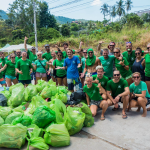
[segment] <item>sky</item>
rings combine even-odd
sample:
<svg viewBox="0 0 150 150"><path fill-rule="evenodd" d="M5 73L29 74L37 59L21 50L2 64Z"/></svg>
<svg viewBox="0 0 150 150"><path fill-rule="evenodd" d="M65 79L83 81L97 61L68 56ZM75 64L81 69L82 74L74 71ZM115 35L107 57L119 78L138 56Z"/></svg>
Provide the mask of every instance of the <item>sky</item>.
<svg viewBox="0 0 150 150"><path fill-rule="evenodd" d="M80 19L93 20L97 20L102 21L104 17L102 13L100 13L100 9L103 4L106 3L110 6L112 6L116 4L116 1L120 1L118 0L44 0L47 1L50 9L51 14L55 15L56 16L62 16L74 19ZM132 0L133 4L132 2L133 7L129 13L137 11L146 9L150 9L150 0ZM7 12L8 7L9 9L9 4L13 3L14 0L6 0L0 4L0 10L3 10ZM110 17L106 15L106 19L110 19ZM75 2L71 4L70 5L70 2ZM66 6L64 5L65 3L66 5ZM69 5L66 4L68 4L69 2ZM62 7L57 7L60 6ZM116 18L117 20L117 17Z"/></svg>

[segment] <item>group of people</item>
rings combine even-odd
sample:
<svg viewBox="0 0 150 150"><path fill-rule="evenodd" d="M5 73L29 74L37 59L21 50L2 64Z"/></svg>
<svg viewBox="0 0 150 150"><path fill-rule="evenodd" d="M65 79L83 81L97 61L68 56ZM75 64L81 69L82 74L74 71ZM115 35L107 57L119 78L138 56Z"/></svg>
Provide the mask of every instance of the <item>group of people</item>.
<svg viewBox="0 0 150 150"><path fill-rule="evenodd" d="M147 50L143 51L139 48L132 50L132 43L127 41L126 46L126 50L122 54L119 48L115 48L115 43L111 42L108 46L108 48L101 49L103 41L100 41L97 48L98 52L101 56L99 57L95 56L92 48L86 49L82 49L83 42L80 42L79 50L73 50L68 47L68 43L63 43L64 50L62 51L56 44L57 51L50 51L50 47L47 43L45 46L46 53L36 52L36 48L32 46L31 50L32 51L28 50L26 43L29 38L25 37L24 42L25 51L17 50L15 54L11 54L9 58L4 57L4 53L0 51L0 63L1 67L0 72L0 85L10 87L10 86L19 82L25 85L25 88L34 79L36 85L40 79L47 81L52 78L53 81L57 83L57 85L62 85L67 86L69 91L80 90L78 89L83 88L83 90L86 94L87 103L91 110L93 116L95 116L99 107L102 108L101 120L105 120L105 112L109 106L114 105L113 111L119 110L120 106L117 102L122 102L123 104L122 117L123 119L127 118L126 110L130 111L129 110L133 107L138 107L138 112L142 106L143 112L142 116L145 117L147 114L147 112L150 108L146 108L150 101L150 44L147 45Z"/></svg>

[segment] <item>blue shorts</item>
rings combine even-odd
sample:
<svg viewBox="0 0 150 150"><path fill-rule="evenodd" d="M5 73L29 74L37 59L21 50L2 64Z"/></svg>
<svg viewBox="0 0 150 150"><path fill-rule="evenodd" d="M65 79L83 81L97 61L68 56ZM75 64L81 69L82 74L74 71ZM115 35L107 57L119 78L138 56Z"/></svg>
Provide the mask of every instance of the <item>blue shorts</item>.
<svg viewBox="0 0 150 150"><path fill-rule="evenodd" d="M31 80L19 80L19 83L22 83L24 86L26 84L30 84L31 82Z"/></svg>
<svg viewBox="0 0 150 150"><path fill-rule="evenodd" d="M2 85L7 83L5 81L2 77L0 80L1 80L3 81L0 81L1 86ZM2 80L2 79L3 79L4 80Z"/></svg>
<svg viewBox="0 0 150 150"><path fill-rule="evenodd" d="M95 73L91 73L91 75L97 75L97 72L93 72Z"/></svg>
<svg viewBox="0 0 150 150"><path fill-rule="evenodd" d="M16 77L8 75L4 75L6 76L4 77L12 80L16 79Z"/></svg>
<svg viewBox="0 0 150 150"><path fill-rule="evenodd" d="M79 91L79 85L80 81L79 78L75 78L77 79L67 79L68 89L69 90L73 90L75 86L77 92L78 89Z"/></svg>
<svg viewBox="0 0 150 150"><path fill-rule="evenodd" d="M31 76L31 80L33 80L33 77L35 81L36 79L36 72L33 72L29 75Z"/></svg>

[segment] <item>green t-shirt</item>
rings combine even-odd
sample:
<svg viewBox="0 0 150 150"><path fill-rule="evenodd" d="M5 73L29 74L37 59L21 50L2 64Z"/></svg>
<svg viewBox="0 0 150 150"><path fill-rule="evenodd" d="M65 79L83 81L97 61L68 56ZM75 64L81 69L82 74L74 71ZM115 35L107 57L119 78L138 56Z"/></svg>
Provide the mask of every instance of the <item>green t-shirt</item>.
<svg viewBox="0 0 150 150"><path fill-rule="evenodd" d="M106 59L105 60L104 56L100 56L99 59L104 69L105 74L104 75L108 77L113 77L113 67L115 56L113 55L108 55L108 58Z"/></svg>
<svg viewBox="0 0 150 150"><path fill-rule="evenodd" d="M128 51L126 51L122 53L123 57L125 57L129 63L130 70L131 68L132 70L132 66L136 58L135 51L136 50L132 50L131 54L128 54ZM142 57L144 55L144 51L142 51Z"/></svg>
<svg viewBox="0 0 150 150"><path fill-rule="evenodd" d="M42 57L43 58L47 60L48 62L51 58L52 60L51 52L47 53L47 52L43 54Z"/></svg>
<svg viewBox="0 0 150 150"><path fill-rule="evenodd" d="M146 91L146 93L145 97L146 97L150 98L150 95L148 91L146 83L142 81L141 80L138 86L135 85L135 83L132 83L129 88L131 93L140 94L142 94L142 91Z"/></svg>
<svg viewBox="0 0 150 150"><path fill-rule="evenodd" d="M106 89L107 91L111 91L112 93L112 97L115 97L120 94L124 92L126 87L128 87L128 82L122 78L121 78L119 82L118 83L114 83L113 79L108 81L107 84L107 88Z"/></svg>
<svg viewBox="0 0 150 150"><path fill-rule="evenodd" d="M31 64L31 61L28 59L24 60L20 59L21 60L18 60L16 64L16 68L18 68L20 72L21 70L23 73L24 74L19 74L19 80L31 80L30 71L31 68L33 68Z"/></svg>
<svg viewBox="0 0 150 150"><path fill-rule="evenodd" d="M45 68L47 60L43 59L43 60L36 60L35 63L37 69L36 69L36 72L39 72L39 73L46 73L46 68ZM40 63L40 62L42 62ZM41 65L41 64L43 64ZM42 65L44 65L42 66ZM44 67L43 66L44 66Z"/></svg>
<svg viewBox="0 0 150 150"><path fill-rule="evenodd" d="M117 69L118 70L119 70L122 77L125 78L133 74L132 73L129 67L129 70L126 70L123 66L118 63L121 62L117 59L115 59L115 66ZM124 63L127 67L129 64L125 57L123 57L122 61L124 61Z"/></svg>
<svg viewBox="0 0 150 150"><path fill-rule="evenodd" d="M82 64L82 73L84 70L85 66L85 62L86 58L82 58L81 60Z"/></svg>
<svg viewBox="0 0 150 150"><path fill-rule="evenodd" d="M94 81L95 79L96 81L96 77L99 82L100 84L101 82L101 86L105 89L106 89L107 82L109 81L108 77L104 76L102 77L104 78L100 79L96 76L98 75L94 75L92 76Z"/></svg>
<svg viewBox="0 0 150 150"><path fill-rule="evenodd" d="M27 53L29 57L29 60L32 62L30 63L34 63L37 59L37 55L32 53L29 49L27 52Z"/></svg>
<svg viewBox="0 0 150 150"><path fill-rule="evenodd" d="M0 74L0 79L3 78L3 75L1 71Z"/></svg>
<svg viewBox="0 0 150 150"><path fill-rule="evenodd" d="M56 59L56 60L53 61L53 66L59 67L63 67L64 63L64 59L63 59L60 61ZM56 71L56 76L58 77L62 77L66 75L66 70L59 69L57 70Z"/></svg>
<svg viewBox="0 0 150 150"><path fill-rule="evenodd" d="M4 59L0 58L0 63L2 63L2 67L4 67L7 61L9 61L7 57L3 58ZM2 75L5 75L6 70L5 69L2 73Z"/></svg>
<svg viewBox="0 0 150 150"><path fill-rule="evenodd" d="M63 53L62 59L63 57L63 59L68 58L68 56L66 51L61 52ZM75 54L75 50L73 50L73 54Z"/></svg>
<svg viewBox="0 0 150 150"><path fill-rule="evenodd" d="M150 77L150 54L146 54L144 58L145 58L145 76Z"/></svg>
<svg viewBox="0 0 150 150"><path fill-rule="evenodd" d="M9 75L15 77L15 67L16 63L12 63L11 61L7 61L6 64L7 66L5 75Z"/></svg>
<svg viewBox="0 0 150 150"><path fill-rule="evenodd" d="M83 91L89 96L90 100L93 100L98 101L102 100L102 98L99 92L99 87L98 89L97 84L92 83L92 87L90 88L86 87L88 86L86 84L83 88Z"/></svg>
<svg viewBox="0 0 150 150"><path fill-rule="evenodd" d="M15 62L18 63L16 62L22 58L22 56L18 57L18 56L15 57Z"/></svg>

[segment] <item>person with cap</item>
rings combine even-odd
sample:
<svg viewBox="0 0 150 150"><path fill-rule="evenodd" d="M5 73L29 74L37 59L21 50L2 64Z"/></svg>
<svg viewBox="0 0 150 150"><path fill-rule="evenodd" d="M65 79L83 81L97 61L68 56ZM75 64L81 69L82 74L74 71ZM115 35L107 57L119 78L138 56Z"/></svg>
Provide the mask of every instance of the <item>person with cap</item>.
<svg viewBox="0 0 150 150"><path fill-rule="evenodd" d="M16 68L16 72L19 73L19 82L23 84L24 86L25 84L25 87L29 86L27 85L31 83L31 77L30 75L32 72L33 67L31 62L28 58L27 60L27 52L25 51L22 52L22 57L21 59L17 61L15 68Z"/></svg>
<svg viewBox="0 0 150 150"><path fill-rule="evenodd" d="M35 62L36 59L37 61L36 49L37 48L33 47L32 46L31 51L27 49L27 45L26 42L28 39L25 35L24 43L24 47L26 51L28 56L29 56L29 59L33 65ZM31 80L33 80L34 78L35 82L36 85L36 73L34 69L33 68L33 72L31 74Z"/></svg>
<svg viewBox="0 0 150 150"><path fill-rule="evenodd" d="M81 65L79 58L77 56L73 56L73 52L72 49L67 49L67 52L68 58L65 59L63 67L57 67L56 70L61 69L65 70L66 68L67 70L67 78L68 90L72 92L74 92L74 86L76 90L79 90L79 83L80 83L79 79L79 75L78 68L82 66Z"/></svg>
<svg viewBox="0 0 150 150"><path fill-rule="evenodd" d="M131 42L126 42L126 52L125 50L122 54L124 58L125 57L129 63L129 66L132 71L132 67L135 60L136 59L135 50L132 50L133 47ZM142 55L140 56L144 56L143 55L148 53L148 51L142 51Z"/></svg>
<svg viewBox="0 0 150 150"><path fill-rule="evenodd" d="M7 85L9 88L12 84L13 81L13 84L17 84L18 82L17 78L16 77L17 72L16 74L15 70L15 64L16 66L15 58L15 54L11 54L10 57L11 61L7 61L3 68L0 69L0 72L4 71L5 70L6 70L5 77Z"/></svg>
<svg viewBox="0 0 150 150"><path fill-rule="evenodd" d="M81 78L83 78L84 77L86 72L88 73L92 73L90 74L93 75L97 74L96 70L96 66L100 65L101 64L99 59L94 55L94 52L92 48L90 48L89 50L88 48L87 54L88 52L88 56L86 60L85 61L85 67L83 73L81 74Z"/></svg>

